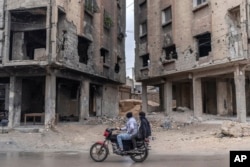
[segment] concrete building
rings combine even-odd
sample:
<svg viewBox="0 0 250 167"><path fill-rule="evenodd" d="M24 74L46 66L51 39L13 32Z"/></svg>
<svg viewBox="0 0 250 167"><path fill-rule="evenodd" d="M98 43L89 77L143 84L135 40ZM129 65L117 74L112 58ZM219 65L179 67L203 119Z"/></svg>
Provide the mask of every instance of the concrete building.
<svg viewBox="0 0 250 167"><path fill-rule="evenodd" d="M14 128L33 121L34 117L34 123L42 121L46 128L50 128L58 121L71 121L82 122L90 117L103 116L112 116L118 114L119 110L118 101L118 95L119 85L125 84L125 27L126 1L120 0L115 1L105 0L43 0L39 1L35 0L0 0L0 79L1 109L9 110L9 127Z"/></svg>
<svg viewBox="0 0 250 167"><path fill-rule="evenodd" d="M143 110L147 109L146 100L146 85L159 86L160 90L161 108L167 113L172 110L172 100L176 101L176 106L184 106L193 109L195 117L199 117L203 114L211 114L223 116L235 116L241 122L246 122L246 117L250 115L250 103L246 103L250 100L250 84L249 29L249 21L250 0L229 0L225 1L213 0L135 0L135 37L136 43L135 56L135 65L136 80L142 82L143 102Z"/></svg>

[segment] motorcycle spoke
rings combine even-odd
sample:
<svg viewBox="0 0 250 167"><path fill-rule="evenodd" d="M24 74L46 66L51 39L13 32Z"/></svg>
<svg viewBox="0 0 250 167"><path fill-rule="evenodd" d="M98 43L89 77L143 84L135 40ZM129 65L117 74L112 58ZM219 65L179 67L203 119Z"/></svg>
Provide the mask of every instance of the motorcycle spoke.
<svg viewBox="0 0 250 167"><path fill-rule="evenodd" d="M102 148L102 146L99 147L101 148L95 147L94 153L98 159L101 159L103 155L104 156L106 154L104 152L106 151ZM103 153L104 153L104 154L103 154Z"/></svg>

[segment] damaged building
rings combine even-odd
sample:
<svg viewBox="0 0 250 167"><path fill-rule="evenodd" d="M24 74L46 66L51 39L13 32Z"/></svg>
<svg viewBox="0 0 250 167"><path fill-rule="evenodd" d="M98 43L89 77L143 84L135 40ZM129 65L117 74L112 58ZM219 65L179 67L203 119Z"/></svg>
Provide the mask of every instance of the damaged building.
<svg viewBox="0 0 250 167"><path fill-rule="evenodd" d="M215 0L187 0L183 1L169 0L160 0L156 1L146 0L135 0L135 37L136 43L135 56L135 70L136 80L142 82L143 104L142 109L147 111L147 91L146 86L156 86L160 88L161 110L167 113L172 112L172 102L175 101L177 106L188 107L194 111L194 116L199 117L205 114L234 117L241 122L245 122L250 113L250 80L249 42L250 36L249 26L250 20L250 0L229 0L225 1Z"/></svg>
<svg viewBox="0 0 250 167"><path fill-rule="evenodd" d="M107 0L44 0L40 1L34 0L0 0L0 95L1 111L8 111L9 128L13 128L26 125L31 125L39 123L43 124L47 128L53 127L58 122L83 122L91 117L108 116L113 116L118 114L119 110L118 95L119 85L125 84L125 26L126 2L122 0L113 1Z"/></svg>

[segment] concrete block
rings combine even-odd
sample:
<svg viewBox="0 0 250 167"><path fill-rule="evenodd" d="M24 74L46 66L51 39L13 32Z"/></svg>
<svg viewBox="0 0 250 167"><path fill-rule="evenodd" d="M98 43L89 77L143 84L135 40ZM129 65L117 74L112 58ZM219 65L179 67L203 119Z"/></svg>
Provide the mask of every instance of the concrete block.
<svg viewBox="0 0 250 167"><path fill-rule="evenodd" d="M46 49L44 48L37 48L39 49L35 49L34 52L34 60L42 61L46 60Z"/></svg>

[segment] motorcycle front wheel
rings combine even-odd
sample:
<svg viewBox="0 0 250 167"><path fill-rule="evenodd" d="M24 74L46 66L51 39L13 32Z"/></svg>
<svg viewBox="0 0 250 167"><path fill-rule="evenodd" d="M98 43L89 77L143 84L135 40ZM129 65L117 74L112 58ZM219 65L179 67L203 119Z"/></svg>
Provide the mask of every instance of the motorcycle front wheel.
<svg viewBox="0 0 250 167"><path fill-rule="evenodd" d="M99 143L96 143L92 145L90 149L90 156L93 160L97 162L101 162L105 160L107 157L109 152L108 148L104 145Z"/></svg>
<svg viewBox="0 0 250 167"><path fill-rule="evenodd" d="M130 158L135 162L143 162L145 159L146 161L146 159L148 156L148 150L146 149L141 153L137 153L130 155Z"/></svg>

